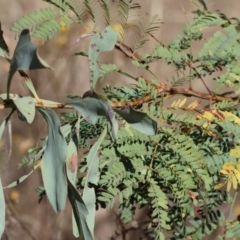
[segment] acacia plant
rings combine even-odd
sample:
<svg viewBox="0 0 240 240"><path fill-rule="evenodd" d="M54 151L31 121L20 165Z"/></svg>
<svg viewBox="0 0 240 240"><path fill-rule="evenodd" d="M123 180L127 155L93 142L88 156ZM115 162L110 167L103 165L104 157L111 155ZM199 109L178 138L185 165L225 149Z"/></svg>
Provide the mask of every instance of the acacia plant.
<svg viewBox="0 0 240 240"><path fill-rule="evenodd" d="M233 206L239 188L240 178L240 112L239 108L240 76L240 21L236 18L230 18L220 11L210 12L203 0L194 3L196 8L193 19L189 20L175 40L165 45L154 37L160 26L159 16L140 15L141 8L139 4L124 0L109 1L105 0L46 0L51 6L23 16L14 23L11 30L20 36L11 58L2 33L0 43L0 55L8 61L10 65L6 93L0 95L3 101L0 109L11 108L12 110L0 126L0 137L13 113L17 112L20 120L32 124L37 110L44 118L48 126L48 134L41 144L29 150L28 156L23 158L18 166L32 168L29 173L6 187L13 187L25 180L41 164L44 187L37 188L41 198L46 196L56 213L65 209L66 199L70 201L73 213L72 222L74 236L87 240L94 239L94 222L96 209L102 208L112 209L114 202L118 203L121 219L125 224L133 221L137 208L147 207L149 212L147 216L148 222L144 227L145 233L153 239L202 239L221 226L221 232L218 239L240 238L240 225L238 220L226 216L219 210L223 206ZM77 43L83 38L90 38L89 48L84 52L76 52L81 57L87 57L89 61L89 80L91 88L82 97L69 95L64 103L41 99L38 95L31 80L25 71L51 67L37 55L37 45L31 42L30 31L33 38L40 39L43 44L58 34L63 25L77 24L84 25L89 18L93 21L90 30L79 37ZM115 64L101 64L100 52L117 50L130 59L135 70L133 74L121 69ZM113 88L109 85L105 86L102 96L94 90L97 82L113 72L135 81L135 85ZM163 61L175 68L172 80L164 83L151 69L152 63ZM32 96L20 96L11 92L11 81L14 74L24 79ZM0 236L3 232L5 223L3 186L0 190ZM199 51L193 53L192 44L205 38L205 29L214 27L214 34L204 40ZM193 90L191 83L194 79L200 81L206 86L208 94ZM147 50L147 54L141 55L137 52L148 40L155 41L156 48ZM125 42L129 21L136 25L131 44ZM215 91L208 90L205 77L216 83L217 87ZM147 79L140 76L138 69L146 72ZM220 94L220 88L226 89L231 86L231 90ZM63 110L59 116L53 111L58 108ZM78 154L78 149L84 149L84 155ZM176 99L172 104L168 103L174 95Z"/></svg>

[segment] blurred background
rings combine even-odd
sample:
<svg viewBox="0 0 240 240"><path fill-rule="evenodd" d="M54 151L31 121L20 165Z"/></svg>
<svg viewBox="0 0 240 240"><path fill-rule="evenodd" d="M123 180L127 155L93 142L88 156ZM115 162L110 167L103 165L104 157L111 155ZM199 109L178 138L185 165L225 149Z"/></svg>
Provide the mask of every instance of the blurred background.
<svg viewBox="0 0 240 240"><path fill-rule="evenodd" d="M71 213L69 203L64 213L55 214L45 197L39 205L38 202L39 196L36 192L36 188L42 184L40 170L36 170L28 179L14 188L8 190L4 190L7 202L7 218L6 233L3 238L7 240L24 239L69 240L73 239L71 221ZM41 99L63 102L67 94L76 95L81 95L89 89L87 58L72 55L75 53L86 49L90 40L84 39L68 51L67 50L86 29L78 25L74 25L64 30L52 40L48 41L43 46L39 44L39 55L55 70L40 70L28 72ZM3 139L0 143L1 148L0 157L0 175L5 186L30 171L27 167L17 170L17 165L21 159L27 152L28 148L35 146L38 140L46 136L47 132L46 124L38 113L31 126L24 122L20 122L15 114L11 121L11 127L6 128ZM146 1L132 1L141 3L143 11L151 15L158 14L162 22L161 28L155 37L164 44L168 43L181 33L183 27L192 16L191 12L195 9L189 0L148 0ZM95 232L96 240L118 239L145 239L137 225L146 220L146 214L144 210L138 212L135 221L124 227L120 221L118 212L116 207L113 211L99 210L96 217L96 225ZM5 39L12 55L17 41L15 34L9 30L12 24L19 18L26 14L52 5L39 0L0 0L0 16ZM240 18L239 5L239 0L206 0L209 10L221 10L229 17L235 17ZM115 50L101 58L102 62L114 63L121 69L130 70L130 60L119 51ZM173 75L173 69L160 61L152 66L151 70L164 82ZM100 93L103 86L109 83L113 86L119 86L129 83L128 79L118 75L111 74L95 89ZM4 59L0 58L0 93L6 93L6 83L9 65ZM15 74L11 88L11 92L23 95L29 95L28 91L18 74ZM148 53L157 43L152 41L139 50L139 54ZM193 86L195 90L207 92L202 83L196 80ZM8 114L9 110L0 110L0 122ZM240 214L240 206L236 205L232 214ZM210 79L205 79L209 87L213 89L214 85ZM194 45L194 50L198 49L204 42ZM134 76L140 76L144 73L139 70ZM125 231L126 238L120 233ZM228 212L228 208L222 210ZM213 235L210 239L216 239ZM207 32L211 36L211 31Z"/></svg>

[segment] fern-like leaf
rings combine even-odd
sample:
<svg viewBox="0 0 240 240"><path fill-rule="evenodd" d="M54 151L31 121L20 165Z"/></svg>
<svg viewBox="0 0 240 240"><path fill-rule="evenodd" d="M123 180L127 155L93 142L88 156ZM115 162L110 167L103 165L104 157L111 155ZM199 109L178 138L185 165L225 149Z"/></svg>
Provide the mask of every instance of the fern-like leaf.
<svg viewBox="0 0 240 240"><path fill-rule="evenodd" d="M17 20L13 25L11 29L14 32L18 33L22 31L23 29L27 28L31 28L33 32L32 36L35 38L40 39L43 43L47 41L47 39L51 39L59 32L64 22L65 26L69 26L72 22L72 20L65 14L52 9L53 8L46 8L32 13L31 13Z"/></svg>

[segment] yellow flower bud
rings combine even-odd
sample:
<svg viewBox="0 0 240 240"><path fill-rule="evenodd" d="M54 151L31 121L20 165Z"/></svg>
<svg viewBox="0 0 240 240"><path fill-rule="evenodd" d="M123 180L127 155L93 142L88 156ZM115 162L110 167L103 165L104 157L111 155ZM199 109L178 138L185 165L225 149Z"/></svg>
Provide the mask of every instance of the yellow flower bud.
<svg viewBox="0 0 240 240"><path fill-rule="evenodd" d="M119 33L118 37L118 41L122 42L124 34L124 30L121 24L115 23L117 24L114 24L111 26L114 31L118 31Z"/></svg>
<svg viewBox="0 0 240 240"><path fill-rule="evenodd" d="M18 191L14 190L13 192L12 190L9 196L10 200L14 203L20 202L19 201L20 195Z"/></svg>

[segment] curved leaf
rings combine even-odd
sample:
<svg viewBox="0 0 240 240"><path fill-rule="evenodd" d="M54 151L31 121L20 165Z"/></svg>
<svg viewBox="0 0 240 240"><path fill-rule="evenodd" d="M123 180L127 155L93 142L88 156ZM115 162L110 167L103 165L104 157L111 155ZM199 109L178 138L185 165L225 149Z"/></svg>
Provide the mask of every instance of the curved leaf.
<svg viewBox="0 0 240 240"><path fill-rule="evenodd" d="M156 135L157 131L157 122L153 120L145 113L137 111L130 107L126 108L125 107L125 111L115 109L114 111L118 114L128 123L135 129L144 134L149 135Z"/></svg>
<svg viewBox="0 0 240 240"><path fill-rule="evenodd" d="M11 61L10 69L7 84L7 93L9 94L10 87L12 78L14 74L17 70L30 70L37 69L50 68L50 66L43 60L38 56L37 51L37 45L31 42L30 34L28 29L24 29L21 33Z"/></svg>
<svg viewBox="0 0 240 240"><path fill-rule="evenodd" d="M87 162L88 172L86 177L86 181L83 194L83 199L85 203L89 213L87 217L87 220L88 226L92 234L93 235L94 235L95 215L95 211L96 197L94 188L89 186L90 183L96 185L98 184L100 172L99 174L99 166L98 151L101 144L105 137L107 132L106 127L100 136L97 142L96 141L90 150L90 151L87 157Z"/></svg>
<svg viewBox="0 0 240 240"><path fill-rule="evenodd" d="M81 239L86 240L94 240L93 236L90 230L89 229L87 222L88 211L82 198L77 190L68 178L68 197L70 202L72 206L73 212L74 221L73 222L73 232L75 237L77 237L81 236Z"/></svg>
<svg viewBox="0 0 240 240"><path fill-rule="evenodd" d="M78 97L70 99L69 99L66 103L73 106L75 110L79 112L86 120L92 124L96 124L97 121L99 116L103 116L107 118L110 122L110 118L107 110L104 104L99 100L95 98L91 98L89 97L83 98Z"/></svg>
<svg viewBox="0 0 240 240"><path fill-rule="evenodd" d="M90 240L93 239L93 238L87 224L86 220L88 213L88 211L83 200L75 186L76 182L78 166L78 161L77 150L76 146L73 141L70 141L68 145L68 151L66 163L66 168L68 183L68 197L72 206L73 212L72 217L73 233L75 237L77 237L81 236L82 239Z"/></svg>
<svg viewBox="0 0 240 240"><path fill-rule="evenodd" d="M66 179L64 169L65 162L67 155L67 145L65 140L60 129L60 122L57 115L51 110L39 108L38 109L45 119L48 125L48 136L46 149L43 156L42 163L42 173L44 185L49 200L53 208L56 212L65 209L67 190Z"/></svg>
<svg viewBox="0 0 240 240"><path fill-rule="evenodd" d="M114 139L116 140L117 136L117 130L118 126L115 119L113 110L107 102L103 102L98 99L94 97L89 97L83 98L78 97L70 99L69 99L66 103L73 106L75 110L79 112L86 120L92 124L96 124L97 121L99 116L103 116L107 118L107 119L110 123L112 128L113 134Z"/></svg>
<svg viewBox="0 0 240 240"><path fill-rule="evenodd" d="M34 119L35 115L35 105L32 97L28 96L29 97L24 97L13 100L17 108L27 121L28 123L32 123Z"/></svg>
<svg viewBox="0 0 240 240"><path fill-rule="evenodd" d="M118 31L114 31L111 27L112 26L108 26L107 28L100 33L97 33L92 37L90 42L88 54L89 58L90 78L90 82L92 89L93 89L98 79L100 73L100 69L97 62L100 52L105 51L111 51L114 47L117 41L118 35Z"/></svg>

